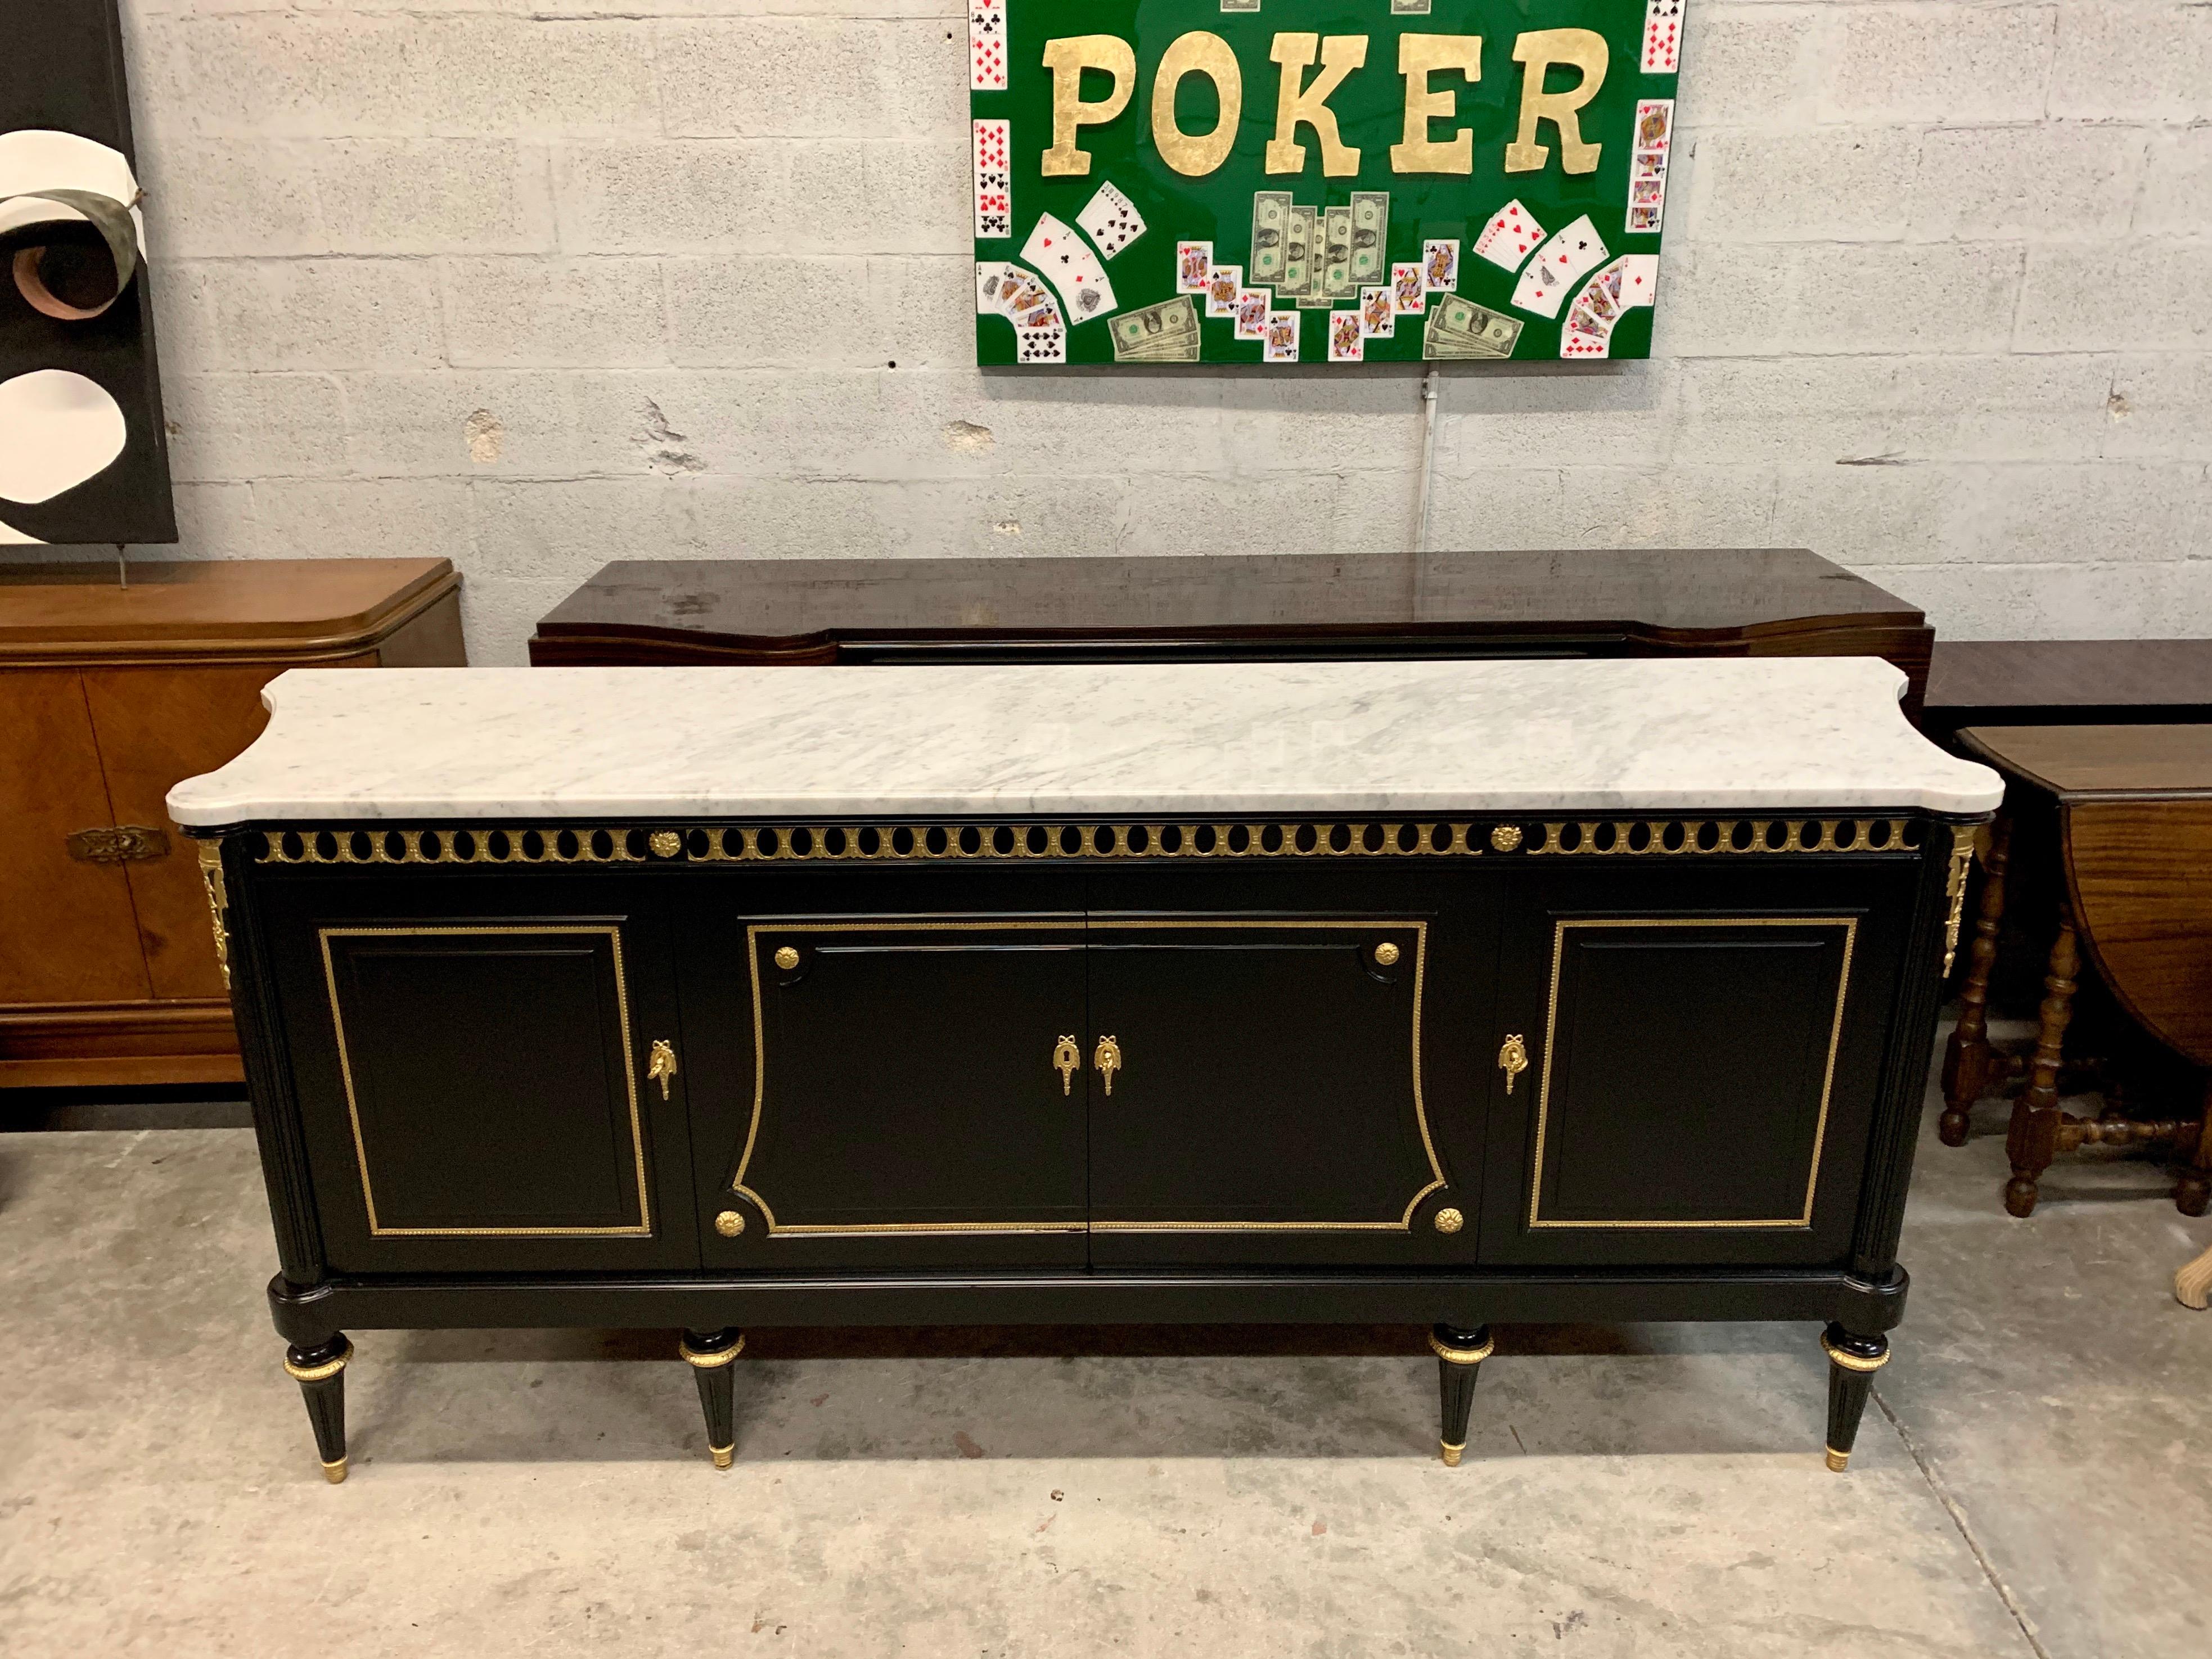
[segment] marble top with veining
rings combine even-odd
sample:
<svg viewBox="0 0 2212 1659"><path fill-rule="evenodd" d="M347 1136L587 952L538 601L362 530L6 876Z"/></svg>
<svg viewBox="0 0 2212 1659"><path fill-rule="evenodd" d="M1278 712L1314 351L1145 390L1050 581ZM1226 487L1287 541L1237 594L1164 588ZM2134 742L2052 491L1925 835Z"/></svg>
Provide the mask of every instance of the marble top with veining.
<svg viewBox="0 0 2212 1659"><path fill-rule="evenodd" d="M176 785L168 809L187 828L277 821L501 820L1036 815L1174 817L1183 815L1914 809L1977 814L1999 803L1998 775L1942 751L1911 728L1897 702L1905 677L1879 658L1803 658L990 665L291 670L265 689L271 723L247 751L219 770Z"/></svg>

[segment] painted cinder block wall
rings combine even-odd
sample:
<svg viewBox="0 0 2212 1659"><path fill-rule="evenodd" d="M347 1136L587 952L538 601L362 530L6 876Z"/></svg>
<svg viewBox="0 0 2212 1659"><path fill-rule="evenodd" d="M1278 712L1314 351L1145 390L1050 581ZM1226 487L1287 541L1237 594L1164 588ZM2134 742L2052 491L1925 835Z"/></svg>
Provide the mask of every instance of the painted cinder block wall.
<svg viewBox="0 0 2212 1659"><path fill-rule="evenodd" d="M924 0L124 0L184 545L209 556L443 553L464 570L477 660L519 661L531 622L605 558L628 556L1095 554L1389 547L1409 542L1421 440L1417 379L1403 372L983 377L971 367L963 9ZM2212 634L2212 4L2152 0L1955 4L1905 0L1692 0L1655 356L1601 369L1470 369L1446 380L1432 535L1448 547L1809 544L1923 604L1946 634L1978 636Z"/></svg>

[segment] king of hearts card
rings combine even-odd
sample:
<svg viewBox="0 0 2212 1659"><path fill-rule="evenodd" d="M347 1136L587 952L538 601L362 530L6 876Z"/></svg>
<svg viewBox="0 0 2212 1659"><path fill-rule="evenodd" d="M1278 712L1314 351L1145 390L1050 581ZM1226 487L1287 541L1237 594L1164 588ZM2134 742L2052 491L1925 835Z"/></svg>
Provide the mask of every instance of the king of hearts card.
<svg viewBox="0 0 2212 1659"><path fill-rule="evenodd" d="M1644 357L1650 352L1686 0L976 0L968 20L975 261L980 270L1020 264L1057 299L1058 329L1042 337L978 293L978 364L1265 362L1266 344L1180 279L1179 258L1239 272L1244 290L1267 290L1271 311L1360 310L1364 291L1382 286L1395 296L1395 327L1364 333L1365 362L1461 357ZM1302 331L1298 362L1327 363L1332 329L1325 319Z"/></svg>

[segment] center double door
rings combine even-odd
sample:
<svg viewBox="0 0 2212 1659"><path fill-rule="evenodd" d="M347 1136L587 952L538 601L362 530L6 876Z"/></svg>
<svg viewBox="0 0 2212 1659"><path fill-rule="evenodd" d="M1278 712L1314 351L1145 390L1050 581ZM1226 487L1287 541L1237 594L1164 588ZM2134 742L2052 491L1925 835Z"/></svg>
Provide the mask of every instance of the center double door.
<svg viewBox="0 0 2212 1659"><path fill-rule="evenodd" d="M1450 1175L1480 1163L1469 1066L1453 1034L1476 1026L1467 1000L1486 994L1476 953L1455 949L1466 921L1407 903L1411 884L1364 877L1329 885L1322 908L1310 879L1148 872L992 874L988 881L886 872L867 910L810 911L802 878L747 884L743 910L720 904L696 915L684 978L685 1027L696 1058L690 1091L708 1261L744 1267L1128 1265L1228 1261L1420 1264L1471 1258L1476 1192ZM1452 1207L1466 1224L1440 1231L1437 1214Z"/></svg>

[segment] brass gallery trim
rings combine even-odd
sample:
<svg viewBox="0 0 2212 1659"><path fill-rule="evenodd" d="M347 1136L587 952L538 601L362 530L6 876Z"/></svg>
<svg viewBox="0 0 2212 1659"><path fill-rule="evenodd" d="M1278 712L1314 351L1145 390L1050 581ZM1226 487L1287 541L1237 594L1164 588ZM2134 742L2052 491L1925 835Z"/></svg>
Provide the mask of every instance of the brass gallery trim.
<svg viewBox="0 0 2212 1659"><path fill-rule="evenodd" d="M1104 921L1079 917L1066 920L942 922L862 921L748 924L746 933L755 1057L755 1092L746 1139L728 1190L746 1199L760 1210L769 1236L853 1237L881 1234L952 1236L975 1233L1020 1233L1412 1231L1413 1218L1425 1199L1448 1184L1434 1147L1422 1091L1421 1042L1427 922L1417 920L1275 921L1261 921L1178 920ZM1411 930L1415 937L1411 1053L1414 1114L1431 1179L1413 1194L1397 1221L1210 1221L944 1222L848 1224L789 1224L778 1222L768 1200L744 1182L764 1110L766 1056L760 963L760 935L860 933L1056 931L1078 938L1089 931L1171 931L1180 929L1227 931L1328 929L1368 933Z"/></svg>
<svg viewBox="0 0 2212 1659"><path fill-rule="evenodd" d="M1743 1230L1805 1229L1811 1224L1856 940L1856 917L1731 917L1578 919L1556 921L1528 1218L1529 1229L1640 1230L1660 1229ZM1797 1217L1749 1219L1634 1219L1581 1220L1547 1219L1540 1216L1550 1088L1556 1039L1559 989L1567 934L1571 929L1614 928L1836 927L1843 930L1844 946L1802 1210Z"/></svg>
<svg viewBox="0 0 2212 1659"><path fill-rule="evenodd" d="M872 823L704 828L530 825L484 829L361 828L255 831L255 861L277 865L588 866L607 864L971 860L1461 857L1513 855L1688 855L1917 851L1922 825L1913 817L1879 817L1331 822L1303 819L1183 823Z"/></svg>
<svg viewBox="0 0 2212 1659"><path fill-rule="evenodd" d="M636 1076L620 931L615 925L544 924L525 926L483 925L324 927L317 930L369 1233L373 1237L646 1237L653 1233ZM623 1067L641 1219L637 1225L611 1227L386 1227L378 1220L331 946L331 939L360 937L414 938L468 936L555 936L558 935L605 935L610 941L616 983Z"/></svg>

